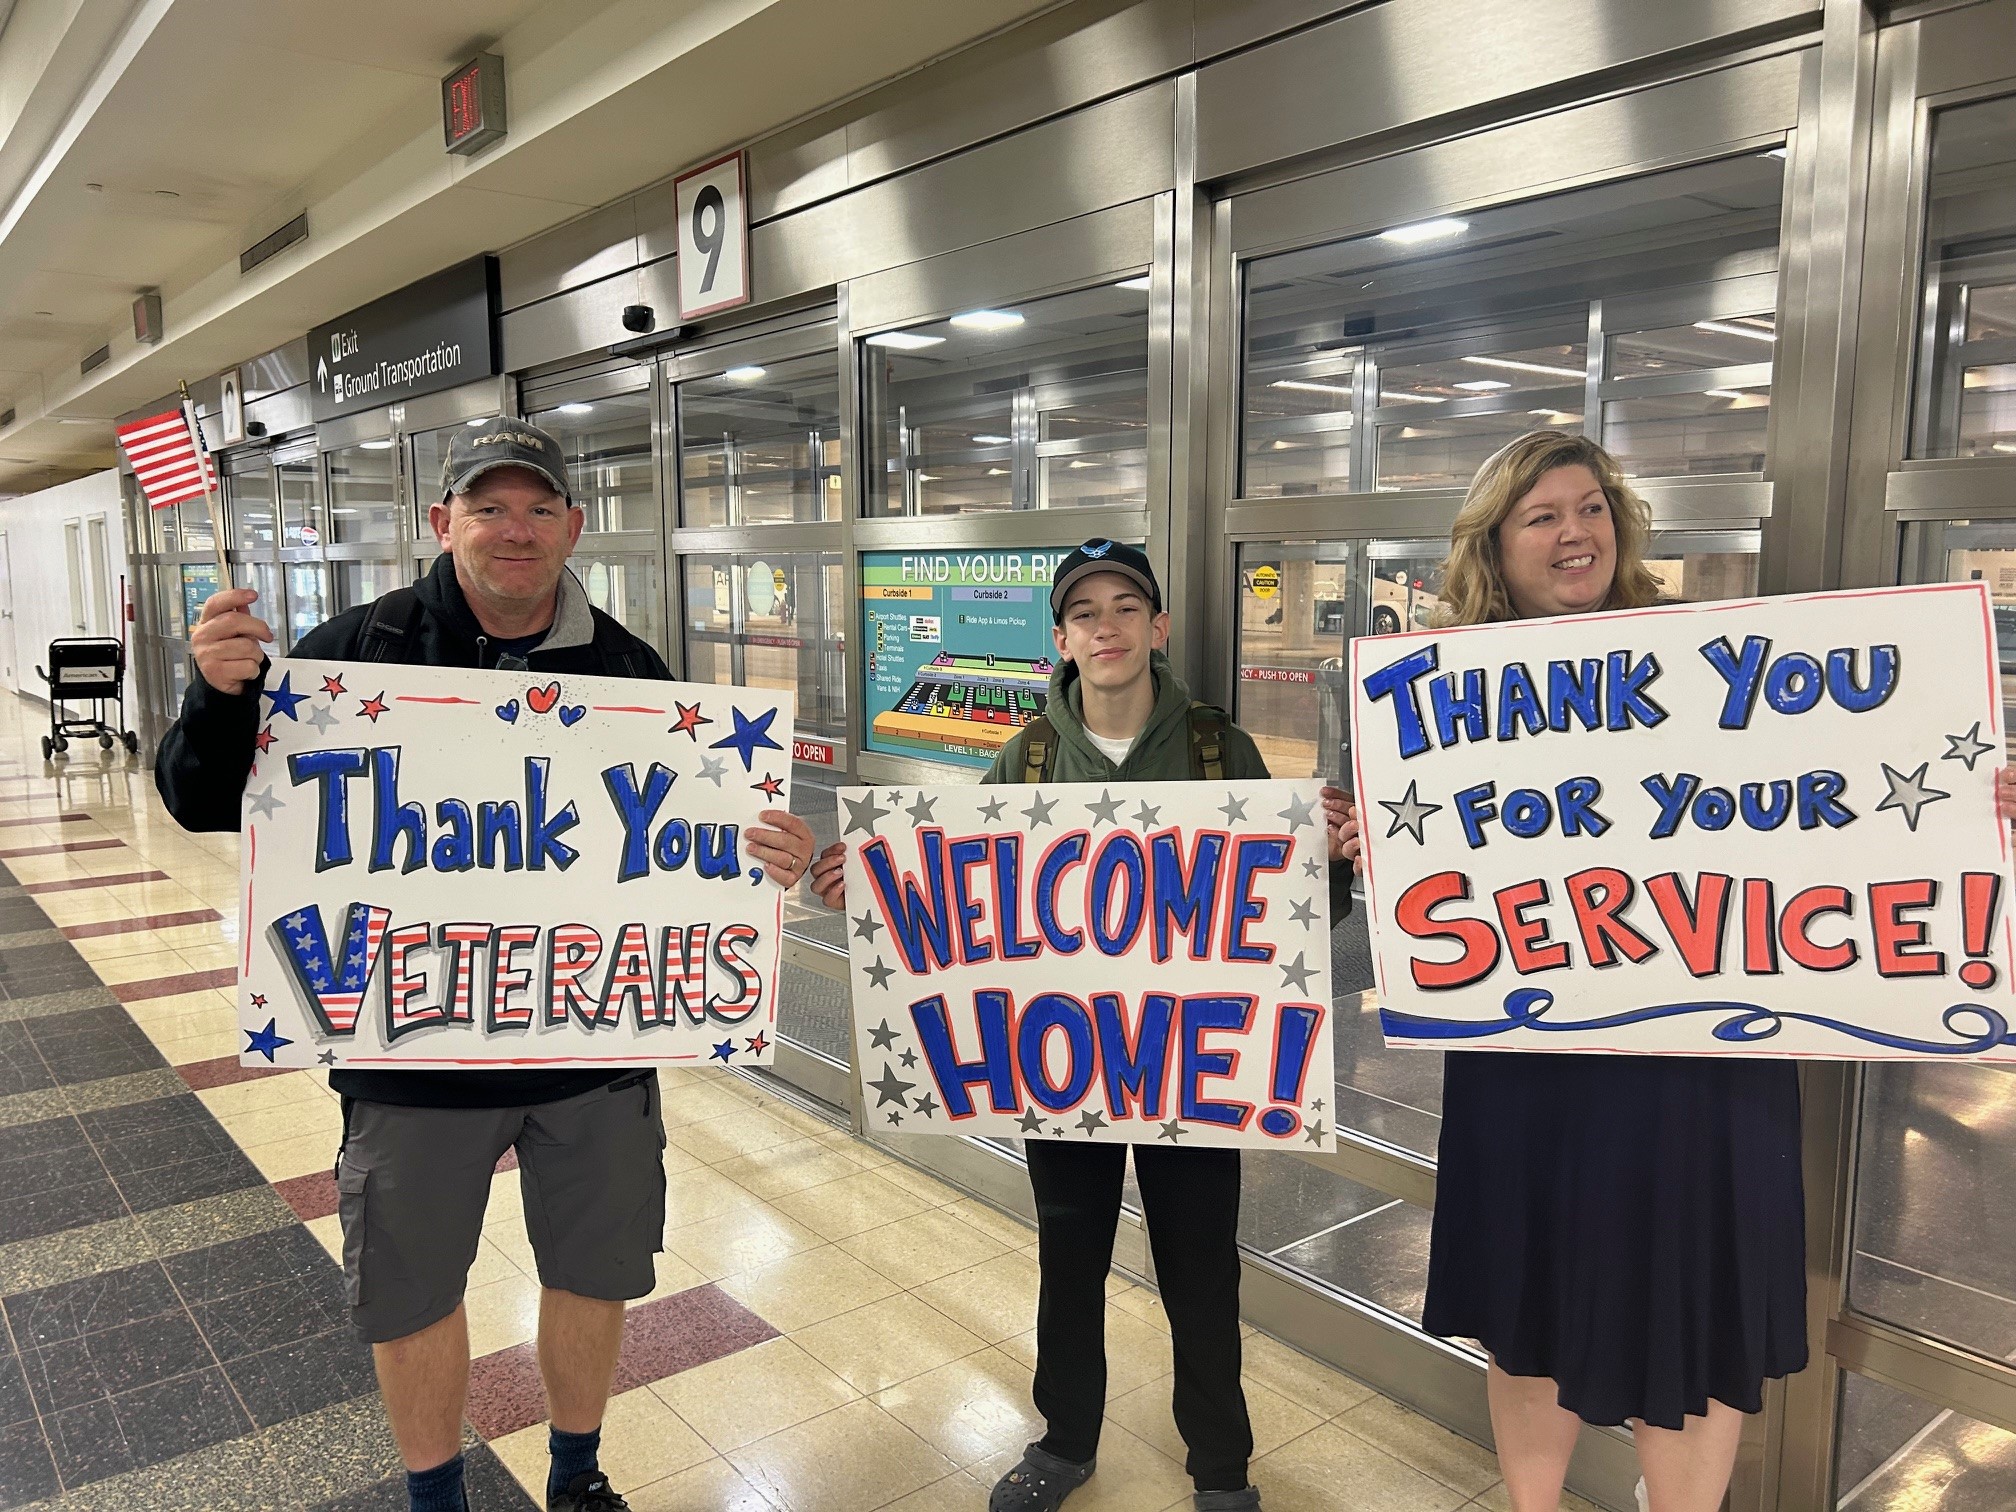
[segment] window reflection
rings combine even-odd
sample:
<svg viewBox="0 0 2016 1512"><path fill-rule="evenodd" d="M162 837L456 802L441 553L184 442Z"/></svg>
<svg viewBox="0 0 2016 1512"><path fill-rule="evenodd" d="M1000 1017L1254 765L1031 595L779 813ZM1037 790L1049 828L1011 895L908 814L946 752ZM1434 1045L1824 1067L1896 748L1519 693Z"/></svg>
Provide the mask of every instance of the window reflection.
<svg viewBox="0 0 2016 1512"><path fill-rule="evenodd" d="M698 555L683 557L684 623L689 677L696 681L737 684L791 691L797 699L797 728L831 741L845 738L844 614L846 601L839 557L833 553L755 552L736 555Z"/></svg>
<svg viewBox="0 0 2016 1512"><path fill-rule="evenodd" d="M1992 1512L2016 1505L2016 1434L1909 1396L1867 1377L1849 1373L1843 1379L1834 1507L1841 1512Z"/></svg>
<svg viewBox="0 0 2016 1512"><path fill-rule="evenodd" d="M1942 110L1934 119L1926 220L1924 312L1914 407L1914 456L1933 458L2016 456L2016 95Z"/></svg>
<svg viewBox="0 0 2016 1512"><path fill-rule="evenodd" d="M588 601L663 654L665 650L661 566L655 555L577 551L568 565L584 587Z"/></svg>
<svg viewBox="0 0 2016 1512"><path fill-rule="evenodd" d="M227 512L231 522L233 547L238 550L271 549L277 542L277 527L272 473L264 456L258 456L225 476Z"/></svg>
<svg viewBox="0 0 2016 1512"><path fill-rule="evenodd" d="M676 398L683 524L691 526L784 523L838 518L841 483L839 373L831 352L803 358L734 366L719 375L679 383Z"/></svg>
<svg viewBox="0 0 2016 1512"><path fill-rule="evenodd" d="M947 320L867 337L862 344L867 383L868 514L920 515L1147 503L1148 294L1145 279L1131 279L1087 290L956 315Z"/></svg>
<svg viewBox="0 0 2016 1512"><path fill-rule="evenodd" d="M1544 427L1597 434L1637 477L1761 472L1771 378L1782 161L1758 153L1263 259L1248 264L1242 496L1250 498L1387 490L1462 488L1489 454L1527 430Z"/></svg>
<svg viewBox="0 0 2016 1512"><path fill-rule="evenodd" d="M585 532L656 531L660 523L652 455L649 393L643 391L586 401L570 401L527 417L556 437L565 456L572 503L583 510Z"/></svg>
<svg viewBox="0 0 2016 1512"><path fill-rule="evenodd" d="M396 542L399 538L395 498L395 466L392 441L366 441L358 445L327 452L331 538L334 543Z"/></svg>

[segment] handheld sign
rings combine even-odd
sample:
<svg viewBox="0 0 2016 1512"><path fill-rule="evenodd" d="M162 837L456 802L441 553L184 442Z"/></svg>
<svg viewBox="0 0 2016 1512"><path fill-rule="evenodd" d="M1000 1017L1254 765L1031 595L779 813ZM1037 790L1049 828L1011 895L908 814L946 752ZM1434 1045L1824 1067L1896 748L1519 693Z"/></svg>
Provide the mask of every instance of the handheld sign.
<svg viewBox="0 0 2016 1512"><path fill-rule="evenodd" d="M743 836L762 810L787 807L792 715L790 696L745 688L622 679L283 660L271 664L261 699L257 754L245 791L239 1006L246 1065L456 1068L770 1062L776 1017L782 893L747 852Z"/></svg>
<svg viewBox="0 0 2016 1512"><path fill-rule="evenodd" d="M1679 606L1359 639L1352 646L1354 760L1366 835L1365 874L1385 1032L1390 1043L1455 1048L1877 1058L1950 1057L2016 1061L2016 944L2010 923L2010 831L1996 815L1994 772L2005 762L2001 676L1986 586L1970 583Z"/></svg>
<svg viewBox="0 0 2016 1512"><path fill-rule="evenodd" d="M841 790L856 1046L867 1118L879 1132L1045 1137L1084 1141L1333 1149L1333 1086L1327 846L1319 783L1234 782Z"/></svg>

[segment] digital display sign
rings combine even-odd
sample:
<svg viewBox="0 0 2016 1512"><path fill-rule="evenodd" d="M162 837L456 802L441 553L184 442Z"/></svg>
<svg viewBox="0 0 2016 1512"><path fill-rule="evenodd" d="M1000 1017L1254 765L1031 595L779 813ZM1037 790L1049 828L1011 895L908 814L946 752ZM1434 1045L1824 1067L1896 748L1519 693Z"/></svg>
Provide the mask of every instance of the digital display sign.
<svg viewBox="0 0 2016 1512"><path fill-rule="evenodd" d="M1044 708L1055 657L1048 598L1051 575L1064 550L976 550L939 552L868 552L861 556L865 749L971 767L987 767L1004 744Z"/></svg>

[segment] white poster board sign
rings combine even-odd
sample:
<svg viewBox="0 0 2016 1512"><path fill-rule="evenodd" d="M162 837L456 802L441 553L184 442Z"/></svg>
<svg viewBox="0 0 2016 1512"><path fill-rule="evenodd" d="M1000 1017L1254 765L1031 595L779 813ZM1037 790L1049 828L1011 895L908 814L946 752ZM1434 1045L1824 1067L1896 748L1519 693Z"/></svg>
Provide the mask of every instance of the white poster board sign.
<svg viewBox="0 0 2016 1512"><path fill-rule="evenodd" d="M750 302L747 204L742 153L735 152L686 172L674 180L677 251L676 267L681 319L688 320Z"/></svg>
<svg viewBox="0 0 2016 1512"><path fill-rule="evenodd" d="M856 1053L868 1123L879 1133L1043 1137L1084 1141L1331 1150L1334 1146L1327 843L1318 782L1151 783L841 790Z"/></svg>
<svg viewBox="0 0 2016 1512"><path fill-rule="evenodd" d="M1881 1058L2015 1059L2009 828L1996 817L1994 773L2004 763L2003 684L1986 586L1966 583L1681 606L1358 639L1352 646L1354 766L1366 831L1366 884L1384 1024L1389 1043L1450 1048Z"/></svg>
<svg viewBox="0 0 2016 1512"><path fill-rule="evenodd" d="M739 687L456 669L276 660L269 669L243 814L240 1013L246 1065L434 1068L769 1063L776 1024L782 892L744 850L743 835L762 810L787 807L793 711L790 695Z"/></svg>

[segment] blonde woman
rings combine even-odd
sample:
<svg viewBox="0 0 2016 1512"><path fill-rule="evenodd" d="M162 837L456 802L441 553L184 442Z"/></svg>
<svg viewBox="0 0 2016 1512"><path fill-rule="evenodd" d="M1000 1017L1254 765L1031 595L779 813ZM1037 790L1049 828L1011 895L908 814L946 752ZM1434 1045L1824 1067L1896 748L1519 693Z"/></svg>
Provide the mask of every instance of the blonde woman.
<svg viewBox="0 0 2016 1512"><path fill-rule="evenodd" d="M1745 1414L1760 1410L1762 1383L1806 1364L1803 1213L1797 1068L1782 1060L1450 1051L1446 1056L1439 1172L1424 1326L1433 1334L1478 1339L1490 1355L1488 1394L1497 1450L1514 1512L1555 1512L1582 1423L1632 1425L1650 1512L1713 1512L1722 1505ZM1522 436L1482 465L1454 524L1439 620L1453 626L1638 607L1657 601L1661 585L1645 564L1650 515L1607 452L1584 437L1546 430Z"/></svg>

